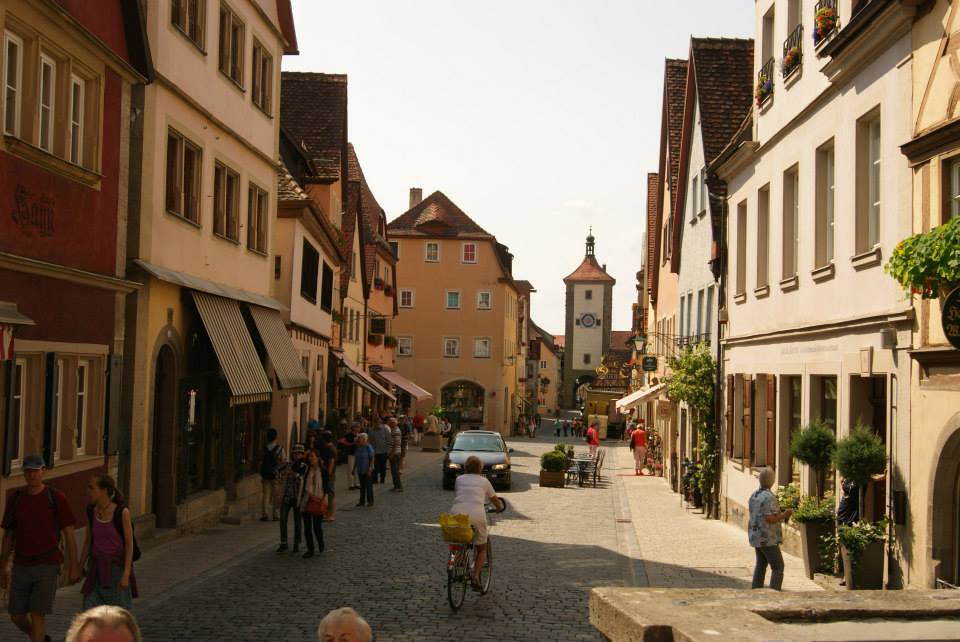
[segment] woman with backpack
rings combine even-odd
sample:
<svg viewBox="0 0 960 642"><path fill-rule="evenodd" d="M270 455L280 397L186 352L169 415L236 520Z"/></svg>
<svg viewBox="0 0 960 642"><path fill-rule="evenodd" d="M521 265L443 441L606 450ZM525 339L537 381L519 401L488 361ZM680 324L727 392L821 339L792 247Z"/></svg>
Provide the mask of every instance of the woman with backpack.
<svg viewBox="0 0 960 642"><path fill-rule="evenodd" d="M132 599L138 596L136 580L133 570L133 562L137 552L130 512L112 477L105 475L96 475L88 483L88 493L92 503L87 508L88 525L81 557L81 567L86 566L86 579L82 588L84 610L103 605L119 606L128 610L132 609Z"/></svg>

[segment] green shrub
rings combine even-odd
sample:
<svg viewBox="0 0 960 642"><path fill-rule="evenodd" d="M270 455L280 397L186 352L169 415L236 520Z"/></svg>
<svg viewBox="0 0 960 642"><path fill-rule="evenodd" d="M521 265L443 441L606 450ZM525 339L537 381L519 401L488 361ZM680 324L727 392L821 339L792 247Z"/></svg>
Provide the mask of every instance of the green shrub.
<svg viewBox="0 0 960 642"><path fill-rule="evenodd" d="M793 436L791 444L791 455L812 468L815 473L818 499L823 496L822 485L822 477L832 461L836 447L836 438L832 429L824 422L814 421Z"/></svg>
<svg viewBox="0 0 960 642"><path fill-rule="evenodd" d="M818 501L816 497L806 496L800 498L792 518L796 522L801 523L832 522L834 518L834 497L832 493L827 493L823 500Z"/></svg>
<svg viewBox="0 0 960 642"><path fill-rule="evenodd" d="M838 524L837 537L839 544L846 548L852 562L855 567L862 553L871 543L884 540L887 528L886 518L876 523L858 522L851 525Z"/></svg>
<svg viewBox="0 0 960 642"><path fill-rule="evenodd" d="M840 440L837 445L835 456L835 462L838 470L843 477L857 483L861 488L865 488L872 475L883 473L886 467L887 459L886 449L879 437L873 433L869 427L858 423L854 428L850 435Z"/></svg>
<svg viewBox="0 0 960 642"><path fill-rule="evenodd" d="M559 452L563 453L565 456L568 449L567 445L563 443L559 443L557 444L556 444L553 450Z"/></svg>
<svg viewBox="0 0 960 642"><path fill-rule="evenodd" d="M543 454L541 457L541 468L546 471L551 472L560 472L565 470L566 466L566 456L558 451L556 449Z"/></svg>

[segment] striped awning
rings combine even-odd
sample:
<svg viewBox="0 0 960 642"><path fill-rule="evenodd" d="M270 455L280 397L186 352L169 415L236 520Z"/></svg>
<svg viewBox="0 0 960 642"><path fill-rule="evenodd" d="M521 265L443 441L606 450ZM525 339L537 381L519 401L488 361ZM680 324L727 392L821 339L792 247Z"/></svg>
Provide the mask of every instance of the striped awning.
<svg viewBox="0 0 960 642"><path fill-rule="evenodd" d="M370 375L365 372L339 350L331 350L330 353L333 357L341 361L348 371L347 377L356 384L366 389L374 395L383 396L395 402L396 397L373 379Z"/></svg>
<svg viewBox="0 0 960 642"><path fill-rule="evenodd" d="M638 405L656 395L667 386L664 384L657 384L655 386L635 391L617 400L616 401L616 407L618 411Z"/></svg>
<svg viewBox="0 0 960 642"><path fill-rule="evenodd" d="M271 386L259 358L243 318L238 301L197 291L190 291L207 332L231 392L229 403L233 406L270 400L272 391Z"/></svg>
<svg viewBox="0 0 960 642"><path fill-rule="evenodd" d="M416 384L395 371L380 370L377 375L389 383L406 392L418 401L433 398L433 395Z"/></svg>
<svg viewBox="0 0 960 642"><path fill-rule="evenodd" d="M265 347L272 366L277 378L278 387L283 391L291 393L309 390L310 382L304 370L283 320L277 311L253 305L247 305Z"/></svg>

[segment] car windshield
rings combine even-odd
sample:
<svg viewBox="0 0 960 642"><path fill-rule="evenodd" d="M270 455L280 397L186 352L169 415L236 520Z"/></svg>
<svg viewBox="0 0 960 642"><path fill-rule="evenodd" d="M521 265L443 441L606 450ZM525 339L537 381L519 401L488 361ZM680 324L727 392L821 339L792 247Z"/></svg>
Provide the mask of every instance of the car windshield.
<svg viewBox="0 0 960 642"><path fill-rule="evenodd" d="M460 434L455 441L452 450L457 451L501 452L503 452L502 442L499 437L487 435L476 435Z"/></svg>

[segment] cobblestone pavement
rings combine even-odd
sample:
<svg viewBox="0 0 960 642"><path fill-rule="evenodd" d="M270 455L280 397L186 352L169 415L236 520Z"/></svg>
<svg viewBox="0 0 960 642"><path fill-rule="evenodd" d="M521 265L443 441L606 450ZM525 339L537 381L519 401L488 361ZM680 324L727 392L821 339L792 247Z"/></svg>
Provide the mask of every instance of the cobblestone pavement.
<svg viewBox="0 0 960 642"><path fill-rule="evenodd" d="M539 455L559 440L545 433L535 440L512 439L514 472L509 511L493 519L494 586L486 597L469 591L462 610L453 615L446 602L445 570L446 550L436 526L438 515L449 508L454 494L440 489L440 454L410 452L404 493L388 492L388 485L375 487L376 506L355 509L356 491L345 491L346 479L339 480L337 521L325 526L326 552L309 561L291 553L276 554L277 524L222 525L166 544L147 552L136 567L143 597L135 602L135 610L149 642L252 641L315 641L317 622L330 609L346 605L356 607L373 625L378 642L490 640L568 641L603 640L588 622L587 593L593 586L743 586L750 551L740 530L684 512L661 479L633 477L629 450L611 442L599 487L539 488ZM71 615L79 609L80 597L75 587L60 591L50 629L54 639L61 639ZM786 589L806 588L793 560L788 559ZM0 623L0 640L22 641L9 623Z"/></svg>

